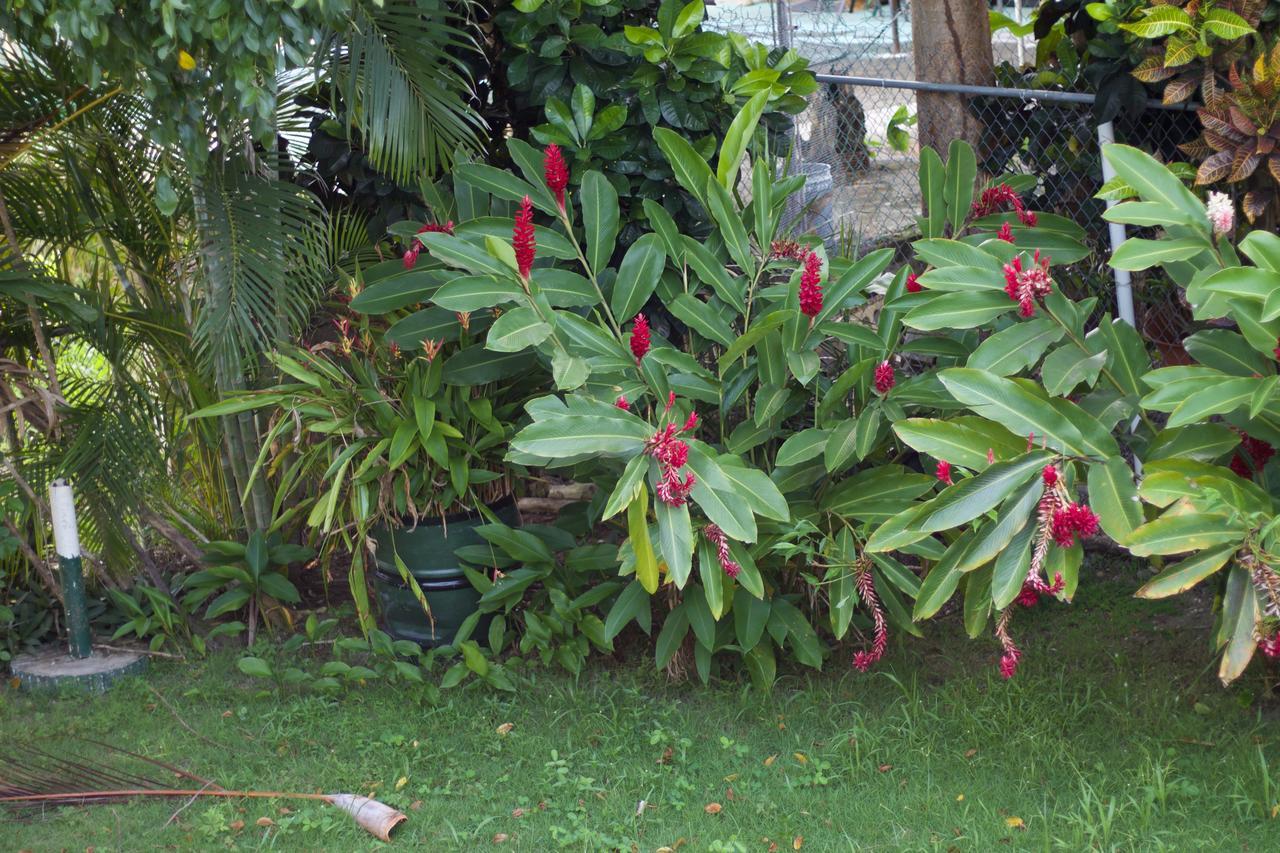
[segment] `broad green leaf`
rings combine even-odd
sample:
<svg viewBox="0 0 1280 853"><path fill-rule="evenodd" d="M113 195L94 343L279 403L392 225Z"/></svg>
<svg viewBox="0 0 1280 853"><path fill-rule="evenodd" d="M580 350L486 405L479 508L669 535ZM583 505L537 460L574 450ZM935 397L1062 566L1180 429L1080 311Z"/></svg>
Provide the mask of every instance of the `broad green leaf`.
<svg viewBox="0 0 1280 853"><path fill-rule="evenodd" d="M998 292L1008 301L1009 297L1004 293L1005 284L1003 276L999 269L993 271L987 268L972 266L948 266L930 270L919 277L919 283L929 291L972 294L991 291ZM991 258L987 253L977 250L981 254Z"/></svg>
<svg viewBox="0 0 1280 853"><path fill-rule="evenodd" d="M602 173L592 170L584 176L578 198L582 206L584 235L586 246L586 256L591 269L597 276L606 268L613 253L619 226L619 204L616 190Z"/></svg>
<svg viewBox="0 0 1280 853"><path fill-rule="evenodd" d="M708 183L714 179L710 167L685 138L675 131L667 128L654 127L653 136L672 169L677 182L705 206L707 205L706 190Z"/></svg>
<svg viewBox="0 0 1280 853"><path fill-rule="evenodd" d="M519 351L538 344L547 339L552 333L552 327L541 318L532 308L521 306L506 312L496 320L486 336L485 347L493 351L509 353Z"/></svg>
<svg viewBox="0 0 1280 853"><path fill-rule="evenodd" d="M1078 347L1073 344L1066 344L1056 349L1047 356L1041 366L1041 380L1046 391L1053 396L1066 396L1082 383L1091 389L1096 383L1099 374L1106 362L1109 353L1104 349L1090 356L1083 356Z"/></svg>
<svg viewBox="0 0 1280 853"><path fill-rule="evenodd" d="M1048 347L1060 340L1064 333L1062 327L1048 318L1037 317L1032 319L1012 325L988 338L974 350L967 360L966 366L987 371L997 376L1010 376L1035 365Z"/></svg>
<svg viewBox="0 0 1280 853"><path fill-rule="evenodd" d="M655 514L657 519L659 551L667 566L668 578L679 588L683 588L692 570L693 536L687 503L673 507L659 500L655 504Z"/></svg>
<svg viewBox="0 0 1280 853"><path fill-rule="evenodd" d="M975 531L973 544L967 551L963 560L958 563L958 569L967 572L985 565L1005 551L1033 517L1033 512L1044 491L1042 483L1034 479L1022 491L1007 500L997 514L996 520Z"/></svg>
<svg viewBox="0 0 1280 853"><path fill-rule="evenodd" d="M616 599L605 621L604 635L606 640L612 641L629 622L635 619L646 634L650 632L651 620L650 597L638 580L629 584Z"/></svg>
<svg viewBox="0 0 1280 853"><path fill-rule="evenodd" d="M735 337L733 331L721 316L706 303L688 293L680 293L667 306L672 314L703 336L726 347L731 346Z"/></svg>
<svg viewBox="0 0 1280 853"><path fill-rule="evenodd" d="M953 139L950 145L945 173L945 182L943 192L947 210L947 217L954 233L959 233L970 212L977 175L977 166L975 153L971 145L960 139Z"/></svg>
<svg viewBox="0 0 1280 853"><path fill-rule="evenodd" d="M1159 202L1189 214L1199 223L1202 231L1209 233L1204 206L1176 175L1152 156L1136 148L1127 145L1111 144L1104 147L1104 155L1124 182L1135 189L1142 200Z"/></svg>
<svg viewBox="0 0 1280 853"><path fill-rule="evenodd" d="M1034 435L1038 444L1042 441L1055 450L1077 455L1087 455L1084 439L1079 430L1049 404L1014 381L969 368L951 368L940 371L939 378L956 400L970 407L976 413L995 421L1018 435Z"/></svg>
<svg viewBox="0 0 1280 853"><path fill-rule="evenodd" d="M925 215L922 219L922 231L926 237L942 237L946 221L947 207L945 199L945 168L937 151L926 146L920 153L918 174L923 200Z"/></svg>
<svg viewBox="0 0 1280 853"><path fill-rule="evenodd" d="M831 431L827 429L810 428L790 436L780 447L774 459L774 465L779 467L801 464L822 455L828 440Z"/></svg>
<svg viewBox="0 0 1280 853"><path fill-rule="evenodd" d="M656 234L646 234L631 245L621 263L610 300L613 314L621 322L626 322L638 314L655 290L666 258L660 239Z"/></svg>
<svg viewBox="0 0 1280 853"><path fill-rule="evenodd" d="M430 301L442 308L450 311L467 313L510 302L519 301L523 296L521 289L509 280L496 278L492 276L461 276L446 282L435 292Z"/></svg>
<svg viewBox="0 0 1280 853"><path fill-rule="evenodd" d="M999 281L1003 281L1002 264L996 257L978 247L957 240L936 238L916 240L912 245L917 257L936 268L961 267L981 269ZM922 281L932 272L924 274Z"/></svg>
<svg viewBox="0 0 1280 853"><path fill-rule="evenodd" d="M985 324L1017 307L1017 303L1013 301L1002 291L980 292L944 293L934 297L908 312L902 322L909 327L924 331L932 331L942 329L969 329Z"/></svg>
<svg viewBox="0 0 1280 853"><path fill-rule="evenodd" d="M691 497L711 521L719 526L729 538L742 542L750 543L756 540L757 530L754 517L748 505L737 496L736 488L708 448L699 441L690 440L687 466L695 476Z"/></svg>
<svg viewBox="0 0 1280 853"><path fill-rule="evenodd" d="M632 502L628 505L627 518L629 540L634 554L636 578L647 593L651 595L657 591L659 580L659 570L649 533L647 518L648 498L647 490L642 485Z"/></svg>
<svg viewBox="0 0 1280 853"><path fill-rule="evenodd" d="M1236 550L1235 544L1206 550L1167 567L1140 588L1135 594L1139 598L1156 599L1163 598L1182 593L1218 571L1231 559Z"/></svg>
<svg viewBox="0 0 1280 853"><path fill-rule="evenodd" d="M716 177L721 187L727 190L732 189L738 177L742 159L753 136L757 125L771 94L771 90L766 88L753 96L746 102L730 124L721 145ZM696 3L700 8L702 0L694 0L690 7Z"/></svg>
<svg viewBox="0 0 1280 853"><path fill-rule="evenodd" d="M856 449L856 430L858 422L856 418L850 418L840 422L831 431L824 450L824 463L828 473L837 473L843 470L855 459Z"/></svg>
<svg viewBox="0 0 1280 853"><path fill-rule="evenodd" d="M1099 517L1102 528L1116 542L1124 542L1143 521L1143 513L1131 470L1121 457L1112 457L1101 463L1094 463L1089 466L1087 481L1089 500L1092 509Z"/></svg>
<svg viewBox="0 0 1280 853"><path fill-rule="evenodd" d="M1179 428L1162 430L1148 448L1144 458L1149 461L1177 458L1193 459L1204 462L1211 462L1222 457L1240 443L1240 435L1223 424L1202 423Z"/></svg>
<svg viewBox="0 0 1280 853"><path fill-rule="evenodd" d="M1038 523L1030 523L1024 525L1008 545L997 557L993 568L992 585L992 595L993 605L998 611L1010 605L1020 592L1029 572L1032 546L1039 527Z"/></svg>
<svg viewBox="0 0 1280 853"><path fill-rule="evenodd" d="M1018 437L1000 425L982 418L965 416L948 420L913 418L896 422L893 427L900 440L917 451L965 468L980 470L988 466L986 453L989 449L998 457L1010 457L1025 452L1025 438Z"/></svg>
<svg viewBox="0 0 1280 853"><path fill-rule="evenodd" d="M921 621L934 615L952 595L964 573L959 569L958 565L974 542L974 531L966 531L948 548L946 554L929 572L922 583L912 611L912 621Z"/></svg>
<svg viewBox="0 0 1280 853"><path fill-rule="evenodd" d="M979 474L950 486L926 505L927 509L918 515L913 524L915 528L926 533L942 531L967 523L992 509L1016 489L1038 474L1052 458L1051 454L1043 452L1032 452L1017 460L992 464Z"/></svg>
<svg viewBox="0 0 1280 853"><path fill-rule="evenodd" d="M512 449L546 458L555 459L590 453L628 457L641 451L651 432L649 426L637 418L629 416L624 418L589 415L565 415L535 422L524 428L511 440Z"/></svg>
<svg viewBox="0 0 1280 853"><path fill-rule="evenodd" d="M1203 241L1195 238L1165 239L1160 240L1137 238L1129 238L1122 243L1111 256L1110 264L1114 269L1137 271L1148 269L1159 264L1190 259L1208 248Z"/></svg>
<svg viewBox="0 0 1280 853"><path fill-rule="evenodd" d="M1166 514L1137 528L1121 543L1135 556L1165 555L1204 550L1229 543L1235 544L1243 540L1248 531L1242 523L1223 515L1200 514L1182 515L1170 515Z"/></svg>
<svg viewBox="0 0 1280 853"><path fill-rule="evenodd" d="M1260 608L1257 595L1247 569L1237 564L1231 568L1222 607L1222 636L1227 644L1219 669L1219 677L1224 686L1229 684L1243 673L1256 650L1257 644L1255 639Z"/></svg>
<svg viewBox="0 0 1280 853"><path fill-rule="evenodd" d="M763 636L771 611L771 602L755 597L739 586L735 592L733 605L735 633L739 646L744 650L752 649L758 644Z"/></svg>

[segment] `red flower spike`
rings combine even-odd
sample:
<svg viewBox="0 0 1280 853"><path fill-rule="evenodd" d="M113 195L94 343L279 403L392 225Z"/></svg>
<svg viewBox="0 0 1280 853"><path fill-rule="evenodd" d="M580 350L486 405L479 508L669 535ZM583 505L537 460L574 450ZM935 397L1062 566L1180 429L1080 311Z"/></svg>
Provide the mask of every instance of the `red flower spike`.
<svg viewBox="0 0 1280 853"><path fill-rule="evenodd" d="M987 461L988 465L994 464L995 460L994 449L989 447L987 451Z"/></svg>
<svg viewBox="0 0 1280 853"><path fill-rule="evenodd" d="M741 571L741 566L731 558L730 546L727 537L719 527L713 523L706 525L703 529L704 536L716 547L717 559L723 571L732 579L736 579Z"/></svg>
<svg viewBox="0 0 1280 853"><path fill-rule="evenodd" d="M877 393L881 395L885 395L894 387L896 380L895 373L893 368L888 361L884 361L875 368L874 375L874 386Z"/></svg>
<svg viewBox="0 0 1280 853"><path fill-rule="evenodd" d="M650 328L646 317L642 314L638 314L634 321L632 333L630 340L630 348L638 364L650 348Z"/></svg>
<svg viewBox="0 0 1280 853"><path fill-rule="evenodd" d="M619 396L614 405L619 409L626 411L629 411L631 407L625 396Z"/></svg>
<svg viewBox="0 0 1280 853"><path fill-rule="evenodd" d="M1059 473L1054 465L1046 465L1042 472L1043 481L1045 486L1050 488L1057 484L1059 480Z"/></svg>
<svg viewBox="0 0 1280 853"><path fill-rule="evenodd" d="M405 252L403 256L403 265L406 270L412 270L415 266L419 251L417 242L415 240L414 246Z"/></svg>
<svg viewBox="0 0 1280 853"><path fill-rule="evenodd" d="M953 485L952 472L952 464L944 460L940 460L937 464L936 471L936 476L939 481L947 485Z"/></svg>
<svg viewBox="0 0 1280 853"><path fill-rule="evenodd" d="M1025 608L1035 607L1038 604L1040 596L1038 591L1034 585L1029 581L1024 583L1020 592L1014 602Z"/></svg>
<svg viewBox="0 0 1280 853"><path fill-rule="evenodd" d="M1011 244L1015 243L1014 236L1009 222L1005 221L997 234L997 238Z"/></svg>
<svg viewBox="0 0 1280 853"><path fill-rule="evenodd" d="M699 420L696 411L692 411L688 417L685 423L679 431L682 433L695 431Z"/></svg>
<svg viewBox="0 0 1280 853"><path fill-rule="evenodd" d="M516 214L512 242L515 253L519 275L523 280L528 281L532 267L536 250L535 227L533 221L533 210L530 198L526 195L523 199Z"/></svg>
<svg viewBox="0 0 1280 853"><path fill-rule="evenodd" d="M821 258L811 251L804 259L804 267L799 288L799 302L801 312L811 320L819 314L823 307L823 295L820 285L822 265Z"/></svg>
<svg viewBox="0 0 1280 853"><path fill-rule="evenodd" d="M1042 259L1038 250L1034 254L1033 262L1024 269L1021 256L1016 257L1003 267L1006 281L1005 291L1012 300L1019 302L1021 317L1028 318L1034 315L1036 301L1046 296L1052 291L1053 281L1049 273L1050 260L1046 257Z"/></svg>
<svg viewBox="0 0 1280 853"><path fill-rule="evenodd" d="M1280 632L1270 637L1262 640L1258 644L1259 650L1269 659L1274 660L1280 657Z"/></svg>
<svg viewBox="0 0 1280 853"><path fill-rule="evenodd" d="M1273 349L1273 353L1276 359L1280 361L1280 338L1277 338L1277 347Z"/></svg>
<svg viewBox="0 0 1280 853"><path fill-rule="evenodd" d="M1038 217L1034 211L1020 210L1018 214L1019 219L1024 226L1029 227L1035 227L1038 223Z"/></svg>
<svg viewBox="0 0 1280 853"><path fill-rule="evenodd" d="M887 646L887 625L883 609L878 599L871 570L865 567L858 573L857 586L861 599L871 612L873 623L873 641L870 651L862 650L855 653L852 662L853 667L861 672L867 672L871 666L882 658Z"/></svg>
<svg viewBox="0 0 1280 853"><path fill-rule="evenodd" d="M911 293L919 293L924 289L918 280L920 276L916 273L913 272L908 274L905 285L906 292Z"/></svg>
<svg viewBox="0 0 1280 853"><path fill-rule="evenodd" d="M802 262L809 253L806 249L794 240L786 239L772 241L770 248L770 259L788 259Z"/></svg>
<svg viewBox="0 0 1280 853"><path fill-rule="evenodd" d="M415 238L411 240L410 248L404 253L403 260L405 269L409 270L413 269L422 247L422 243ZM454 224L451 220L443 225L428 223L418 229L417 234L430 233L443 233L453 235Z"/></svg>
<svg viewBox="0 0 1280 853"><path fill-rule="evenodd" d="M565 210L565 191L569 182L569 170L559 146L553 143L546 148L544 159L544 179L547 186L553 192L561 210Z"/></svg>

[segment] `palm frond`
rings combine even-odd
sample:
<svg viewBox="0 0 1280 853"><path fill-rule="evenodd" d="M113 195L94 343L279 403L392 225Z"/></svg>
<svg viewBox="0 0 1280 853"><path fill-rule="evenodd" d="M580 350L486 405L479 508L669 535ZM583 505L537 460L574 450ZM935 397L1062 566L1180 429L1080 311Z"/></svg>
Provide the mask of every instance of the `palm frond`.
<svg viewBox="0 0 1280 853"><path fill-rule="evenodd" d="M438 0L390 0L379 8L356 7L348 31L336 34L328 47L330 79L346 105L347 123L360 129L372 164L399 183L414 183L423 172L433 174L450 163L455 150L478 150L483 123L469 102L475 92L465 65L456 54L477 50L474 41L463 28L464 18Z"/></svg>
<svg viewBox="0 0 1280 853"><path fill-rule="evenodd" d="M326 254L327 214L315 197L294 185L253 175L231 167L211 172L202 183L201 201L195 209L200 238L200 259L204 285L195 320L194 345L203 362L226 374L253 373L257 354L300 331L321 292L324 283L320 259Z"/></svg>

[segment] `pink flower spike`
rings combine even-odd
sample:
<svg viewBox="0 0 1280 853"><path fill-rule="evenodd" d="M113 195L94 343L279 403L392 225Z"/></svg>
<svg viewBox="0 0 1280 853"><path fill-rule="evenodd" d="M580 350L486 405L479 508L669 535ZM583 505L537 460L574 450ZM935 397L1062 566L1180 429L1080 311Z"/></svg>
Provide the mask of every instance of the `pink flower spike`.
<svg viewBox="0 0 1280 853"><path fill-rule="evenodd" d="M626 411L629 411L631 406L625 396L619 396L614 405L619 409Z"/></svg>
<svg viewBox="0 0 1280 853"><path fill-rule="evenodd" d="M696 411L692 411L686 420L680 431L682 433L695 431L699 421Z"/></svg>
<svg viewBox="0 0 1280 853"><path fill-rule="evenodd" d="M894 387L896 380L894 369L888 361L884 361L876 367L874 373L874 386L877 393L881 395L885 395Z"/></svg>
<svg viewBox="0 0 1280 853"><path fill-rule="evenodd" d="M1046 487L1052 487L1057 484L1059 477L1059 473L1054 465L1047 465L1043 468L1042 475L1043 481Z"/></svg>
<svg viewBox="0 0 1280 853"><path fill-rule="evenodd" d="M822 263L816 253L811 252L804 258L804 267L799 288L799 303L801 312L812 320L823 310L823 294L820 286Z"/></svg>
<svg viewBox="0 0 1280 853"><path fill-rule="evenodd" d="M997 238L1011 244L1015 243L1014 236L1009 222L1005 221L997 234Z"/></svg>
<svg viewBox="0 0 1280 853"><path fill-rule="evenodd" d="M853 667L861 672L867 672L871 666L882 658L887 646L887 622L874 585L874 581L870 568L864 567L859 571L856 582L860 598L871 612L873 623L873 638L871 650L859 650L854 656L852 662Z"/></svg>
<svg viewBox="0 0 1280 853"><path fill-rule="evenodd" d="M528 281L532 267L536 250L535 227L533 221L533 210L530 198L526 195L523 199L515 217L512 242L515 253L519 275L523 280Z"/></svg>
<svg viewBox="0 0 1280 853"><path fill-rule="evenodd" d="M650 348L650 333L649 324L644 314L638 314L634 320L632 334L630 340L630 348L638 364Z"/></svg>
<svg viewBox="0 0 1280 853"><path fill-rule="evenodd" d="M546 148L544 159L544 179L547 186L553 192L561 210L565 210L565 191L569 182L569 171L559 146L553 143Z"/></svg>
<svg viewBox="0 0 1280 853"><path fill-rule="evenodd" d="M703 534L716 548L718 562L726 575L732 579L736 579L740 573L742 566L732 559L729 542L723 531L712 522L703 528Z"/></svg>
<svg viewBox="0 0 1280 853"><path fill-rule="evenodd" d="M936 471L936 476L939 481L947 485L953 485L952 472L952 464L944 460L940 460L937 464Z"/></svg>
<svg viewBox="0 0 1280 853"><path fill-rule="evenodd" d="M987 451L987 461L988 465L994 464L995 460L994 449L989 447Z"/></svg>
<svg viewBox="0 0 1280 853"><path fill-rule="evenodd" d="M918 282L919 276L916 272L910 272L906 278L905 289L907 293L920 293L923 289L922 285Z"/></svg>

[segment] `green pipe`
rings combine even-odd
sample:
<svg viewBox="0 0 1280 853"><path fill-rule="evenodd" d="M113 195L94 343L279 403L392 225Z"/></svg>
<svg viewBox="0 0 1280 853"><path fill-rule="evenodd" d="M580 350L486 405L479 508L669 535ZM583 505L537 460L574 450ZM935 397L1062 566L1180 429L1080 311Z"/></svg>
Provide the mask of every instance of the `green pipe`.
<svg viewBox="0 0 1280 853"><path fill-rule="evenodd" d="M83 574L73 493L70 483L64 479L57 479L50 485L50 509L54 531L55 547L59 557L59 564L69 639L69 652L72 657L81 659L89 657L92 651L90 628L85 598Z"/></svg>

